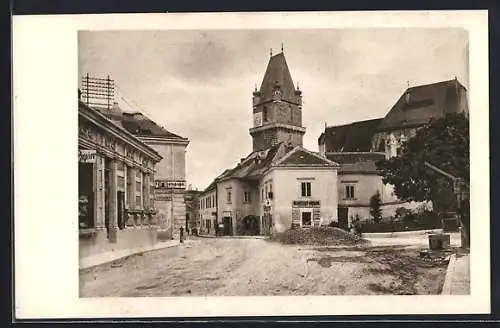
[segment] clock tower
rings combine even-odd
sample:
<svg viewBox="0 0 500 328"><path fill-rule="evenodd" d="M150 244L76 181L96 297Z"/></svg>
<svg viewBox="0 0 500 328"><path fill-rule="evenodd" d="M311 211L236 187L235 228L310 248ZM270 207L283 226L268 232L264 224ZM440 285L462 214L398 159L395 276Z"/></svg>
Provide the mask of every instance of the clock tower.
<svg viewBox="0 0 500 328"><path fill-rule="evenodd" d="M306 130L302 125L302 95L300 90L294 86L292 78L283 52L271 56L261 85L259 90L255 89L253 93L253 126L249 131L253 139L253 151L257 151L269 148L281 142L289 143L294 147L303 145L303 136Z"/></svg>

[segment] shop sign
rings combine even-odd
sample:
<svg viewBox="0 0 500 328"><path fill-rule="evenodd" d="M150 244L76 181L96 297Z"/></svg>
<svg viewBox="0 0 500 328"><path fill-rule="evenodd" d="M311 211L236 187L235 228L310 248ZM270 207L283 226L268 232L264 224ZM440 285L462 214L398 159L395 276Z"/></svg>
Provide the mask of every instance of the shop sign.
<svg viewBox="0 0 500 328"><path fill-rule="evenodd" d="M292 206L295 207L320 207L320 201L314 200L297 200L292 202Z"/></svg>
<svg viewBox="0 0 500 328"><path fill-rule="evenodd" d="M84 163L95 163L96 161L96 150L78 150L78 152L79 162Z"/></svg>
<svg viewBox="0 0 500 328"><path fill-rule="evenodd" d="M156 180L155 183L155 187L158 188L177 189L186 189L186 182L184 181L161 180L160 180Z"/></svg>

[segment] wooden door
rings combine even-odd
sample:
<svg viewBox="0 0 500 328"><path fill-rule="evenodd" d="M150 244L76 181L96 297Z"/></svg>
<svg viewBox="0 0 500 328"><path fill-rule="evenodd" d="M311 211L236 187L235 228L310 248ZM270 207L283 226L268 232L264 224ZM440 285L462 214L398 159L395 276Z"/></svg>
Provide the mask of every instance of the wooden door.
<svg viewBox="0 0 500 328"><path fill-rule="evenodd" d="M348 224L348 207L343 207L339 206L338 209L338 223L340 228L346 230L348 230L349 229Z"/></svg>

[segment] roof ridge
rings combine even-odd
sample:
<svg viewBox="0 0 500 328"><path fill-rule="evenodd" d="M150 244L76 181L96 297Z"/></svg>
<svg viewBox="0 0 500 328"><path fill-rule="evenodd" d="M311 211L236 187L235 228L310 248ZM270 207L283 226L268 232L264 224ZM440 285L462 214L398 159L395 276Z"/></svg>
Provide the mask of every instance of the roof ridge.
<svg viewBox="0 0 500 328"><path fill-rule="evenodd" d="M339 125L332 125L328 126L327 124L326 129L331 128L345 127L357 124L362 123L379 120L381 120L385 117L381 117L377 118L373 118L364 120L356 121L352 121L352 122Z"/></svg>

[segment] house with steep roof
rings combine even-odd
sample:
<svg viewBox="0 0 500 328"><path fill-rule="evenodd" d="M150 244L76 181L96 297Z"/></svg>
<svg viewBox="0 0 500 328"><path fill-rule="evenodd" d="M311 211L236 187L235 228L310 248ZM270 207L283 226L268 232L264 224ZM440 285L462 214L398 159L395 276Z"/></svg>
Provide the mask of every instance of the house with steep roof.
<svg viewBox="0 0 500 328"><path fill-rule="evenodd" d="M303 147L303 139L306 129L302 124L302 91L295 87L283 52L270 57L259 91L255 89L253 93L253 125L249 130L253 147L252 152L233 167L226 170L214 180L201 196L199 200L207 199L208 204L199 204L207 207L208 213L199 212L203 215L201 231L225 235L264 234L283 231L293 226L306 227L325 225L337 220L337 176L338 164Z"/></svg>
<svg viewBox="0 0 500 328"><path fill-rule="evenodd" d="M385 117L355 122L349 124L334 126L326 126L323 132L318 139L319 152L324 157L341 165L338 171L339 180L338 184L339 204L338 213L339 221L350 220L350 218L357 215L362 219L369 218L370 197L378 191L381 196L383 216L393 216L397 207L413 207L418 204L401 202L394 194L393 186L384 184L376 166L376 161L398 155L402 143L415 135L417 130L423 127L433 119L444 117L448 113L468 112L467 96L465 87L456 79L430 84L411 87L405 90Z"/></svg>

